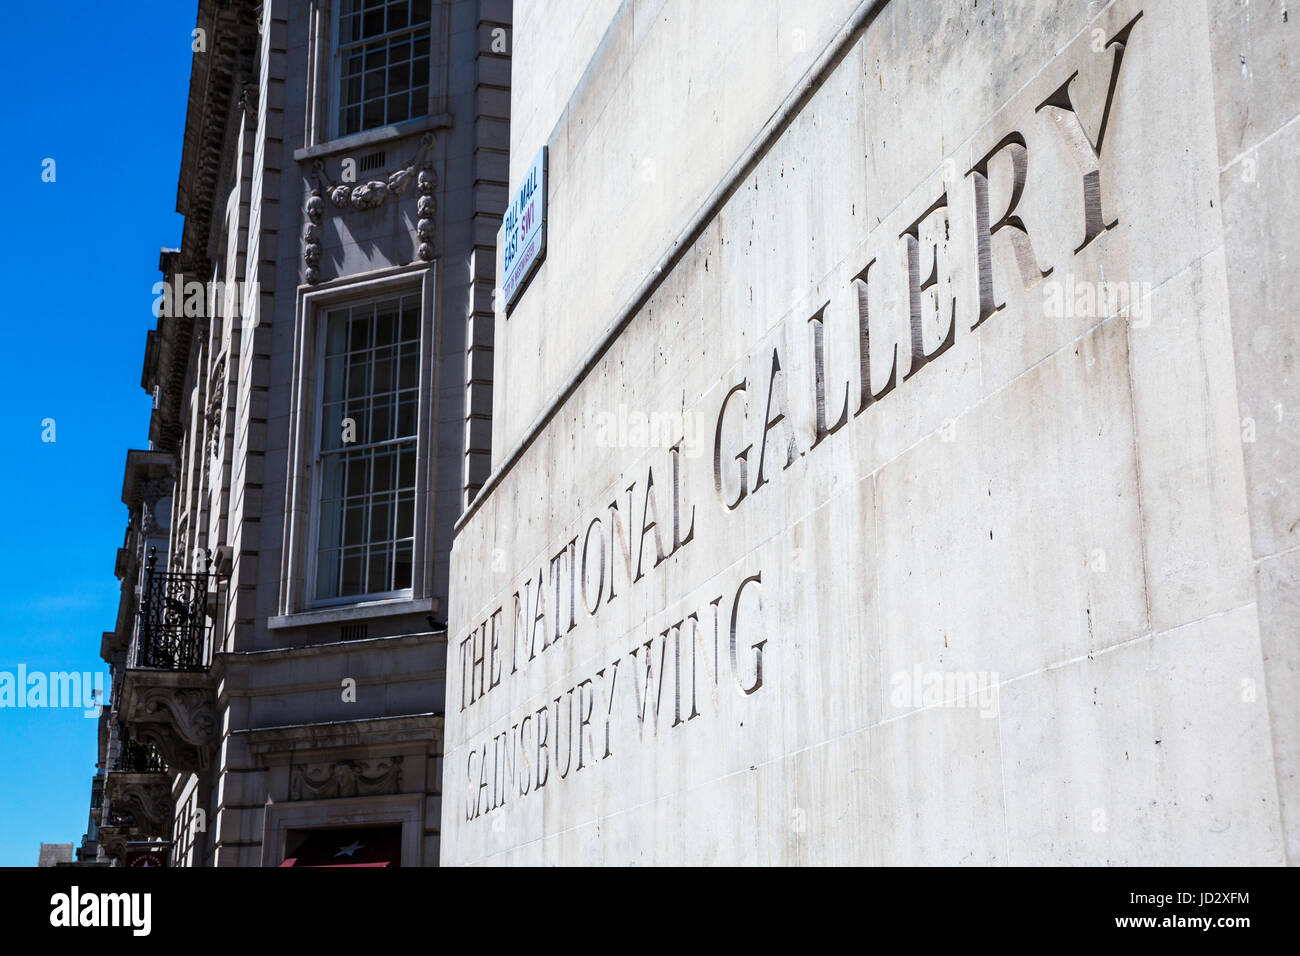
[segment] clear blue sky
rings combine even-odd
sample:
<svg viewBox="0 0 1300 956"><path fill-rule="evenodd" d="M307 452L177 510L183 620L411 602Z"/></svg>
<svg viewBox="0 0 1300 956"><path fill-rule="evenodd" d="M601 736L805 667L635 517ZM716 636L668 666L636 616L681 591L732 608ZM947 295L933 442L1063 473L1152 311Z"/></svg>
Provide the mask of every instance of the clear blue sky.
<svg viewBox="0 0 1300 956"><path fill-rule="evenodd" d="M178 246L182 218L174 212L196 7L194 0L146 0L121 8L88 0L44 2L5 9L5 55L0 60L0 128L4 134L0 165L7 191L0 201L0 320L4 333L0 352L0 499L5 509L0 547L0 671L107 671L98 657L100 634L114 626L120 588L112 572L128 516L120 498L126 449L146 447L150 400L138 385L161 246ZM0 708L0 865L34 866L40 842L81 842L96 758L96 723L77 710ZM44 418L55 419L55 443L41 442ZM55 159L55 182L42 182L44 159Z"/></svg>

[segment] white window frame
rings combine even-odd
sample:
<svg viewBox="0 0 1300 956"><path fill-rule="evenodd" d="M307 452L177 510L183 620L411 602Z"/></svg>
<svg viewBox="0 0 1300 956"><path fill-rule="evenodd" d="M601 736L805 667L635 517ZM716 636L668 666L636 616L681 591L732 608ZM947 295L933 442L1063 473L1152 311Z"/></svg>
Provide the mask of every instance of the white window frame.
<svg viewBox="0 0 1300 956"><path fill-rule="evenodd" d="M332 141L349 136L360 136L392 127L400 129L403 125L423 121L434 115L436 80L440 75L443 55L442 44L442 21L444 3L440 0L431 0L429 31L430 40L429 69L426 86L427 94L424 112L393 124L386 124L345 134L341 130L343 45L340 40L340 22L343 4L340 0L323 0L320 5L328 19L329 46L326 112L324 130L326 141Z"/></svg>
<svg viewBox="0 0 1300 956"><path fill-rule="evenodd" d="M434 490L436 404L433 353L439 330L433 306L436 286L434 264L421 262L304 288L300 292L295 342L286 493L286 524L280 610L285 615L328 609L356 607L384 607L427 601L432 595L432 514ZM358 305L399 295L420 294L419 387L416 410L416 466L411 588L398 591L315 600L315 585L321 483L319 419L322 407L324 326L329 310L346 305Z"/></svg>

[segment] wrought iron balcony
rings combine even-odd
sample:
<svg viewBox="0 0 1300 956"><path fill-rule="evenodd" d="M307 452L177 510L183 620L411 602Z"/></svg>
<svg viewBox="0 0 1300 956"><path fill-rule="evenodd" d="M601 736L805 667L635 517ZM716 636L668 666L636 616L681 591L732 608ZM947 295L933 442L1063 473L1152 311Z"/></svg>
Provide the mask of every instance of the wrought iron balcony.
<svg viewBox="0 0 1300 956"><path fill-rule="evenodd" d="M101 824L101 829L106 828L118 828L129 829L134 827L134 819L130 812L126 811L110 806Z"/></svg>
<svg viewBox="0 0 1300 956"><path fill-rule="evenodd" d="M112 768L116 773L163 773L166 769L165 762L154 746L134 740L125 724L119 722L118 727L119 748L117 758Z"/></svg>
<svg viewBox="0 0 1300 956"><path fill-rule="evenodd" d="M128 726L118 723L118 751L105 778L105 798L104 823L99 830L99 837L107 852L121 859L125 842L133 836L140 838L166 837L170 832L174 806L171 791L172 780L160 752L153 745L132 739Z"/></svg>
<svg viewBox="0 0 1300 956"><path fill-rule="evenodd" d="M142 668L154 668L175 671L206 671L210 665L210 626L208 622L208 595L212 558L208 552L204 570L199 572L160 571L156 569L156 549L151 548L147 560L144 588L139 610L139 626L135 665Z"/></svg>

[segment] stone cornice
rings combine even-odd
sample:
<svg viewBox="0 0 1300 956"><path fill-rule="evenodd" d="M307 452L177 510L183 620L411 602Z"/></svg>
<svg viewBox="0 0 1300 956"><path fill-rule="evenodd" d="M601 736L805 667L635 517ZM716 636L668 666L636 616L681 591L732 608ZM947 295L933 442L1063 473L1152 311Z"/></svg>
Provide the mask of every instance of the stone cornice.
<svg viewBox="0 0 1300 956"><path fill-rule="evenodd" d="M207 248L213 210L214 194L225 158L226 127L231 115L231 105L243 88L236 88L243 74L251 74L257 37L256 4L248 0L199 0L195 29L204 31L204 47L193 54L176 208L185 218L179 264L182 270L206 272Z"/></svg>
<svg viewBox="0 0 1300 956"><path fill-rule="evenodd" d="M417 645L428 643L446 643L446 629L437 631L400 635L384 636L357 640L324 642L291 647L244 651L219 652L214 656L229 670L245 662L251 663L275 660L286 660L328 655L343 652L350 654L381 650L398 646Z"/></svg>
<svg viewBox="0 0 1300 956"><path fill-rule="evenodd" d="M232 736L243 738L252 753L263 755L291 754L301 750L317 751L330 748L354 748L364 746L388 746L407 743L429 742L438 753L443 746L443 714L430 712L424 714L288 725L235 731Z"/></svg>

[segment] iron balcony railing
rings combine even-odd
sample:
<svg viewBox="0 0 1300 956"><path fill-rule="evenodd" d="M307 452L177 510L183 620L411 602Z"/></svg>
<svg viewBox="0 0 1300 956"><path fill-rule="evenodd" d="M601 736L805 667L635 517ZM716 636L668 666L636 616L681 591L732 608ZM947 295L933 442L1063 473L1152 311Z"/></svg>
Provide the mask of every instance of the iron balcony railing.
<svg viewBox="0 0 1300 956"><path fill-rule="evenodd" d="M101 824L104 827L134 827L134 817L127 811L122 811L110 806Z"/></svg>
<svg viewBox="0 0 1300 956"><path fill-rule="evenodd" d="M156 569L156 549L151 548L147 560L144 588L140 605L136 666L177 671L205 671L210 665L209 642L210 628L207 614L212 558L208 552L203 572L160 571Z"/></svg>
<svg viewBox="0 0 1300 956"><path fill-rule="evenodd" d="M119 747L114 769L126 773L158 773L165 772L165 763L157 751L152 745L134 740L125 724L118 722L118 737Z"/></svg>

